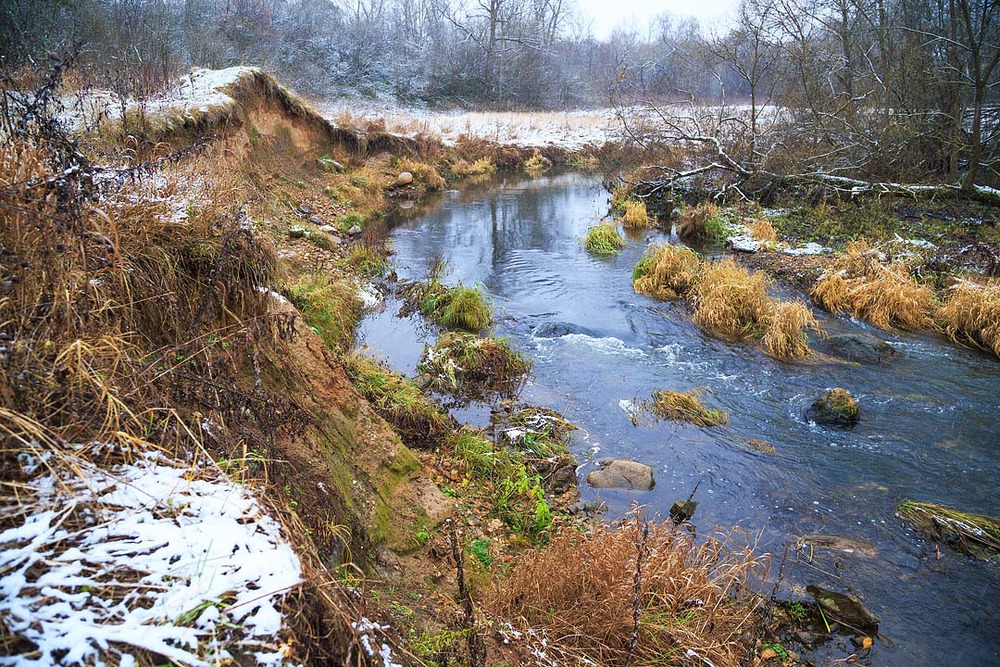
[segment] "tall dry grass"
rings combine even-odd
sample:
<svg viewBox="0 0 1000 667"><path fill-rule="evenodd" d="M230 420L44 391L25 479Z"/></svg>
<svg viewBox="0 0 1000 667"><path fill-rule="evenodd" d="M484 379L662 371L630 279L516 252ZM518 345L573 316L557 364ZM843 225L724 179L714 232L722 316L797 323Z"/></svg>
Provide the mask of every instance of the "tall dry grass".
<svg viewBox="0 0 1000 667"><path fill-rule="evenodd" d="M485 597L485 609L495 617L509 621L519 630L545 634L549 655L572 662L606 665L712 664L718 667L734 667L750 661L762 619L760 591L770 558L730 535L699 540L669 522L647 521L633 516L618 530L602 524L585 536L570 526L557 533L546 548L526 554L506 574L496 577Z"/></svg>
<svg viewBox="0 0 1000 667"><path fill-rule="evenodd" d="M923 330L931 327L936 303L933 290L917 282L904 263L898 262L886 265L881 260L877 251L864 240L848 243L845 253L836 259L830 270L818 280L811 293L813 299L824 309L835 314L848 312L883 329Z"/></svg>
<svg viewBox="0 0 1000 667"><path fill-rule="evenodd" d="M681 298L689 292L694 283L700 261L696 253L685 247L674 245L652 245L633 270L633 287L636 292L662 299L671 300Z"/></svg>
<svg viewBox="0 0 1000 667"><path fill-rule="evenodd" d="M693 316L694 322L709 333L725 340L759 343L769 355L782 359L802 359L813 353L807 344L806 329L819 330L818 323L807 306L800 302L784 302L773 299L768 295L770 280L761 272L752 273L730 259L702 264L692 291L695 307Z"/></svg>
<svg viewBox="0 0 1000 667"><path fill-rule="evenodd" d="M947 291L943 302L936 314L936 320L950 338L956 342L972 344L990 350L1000 358L1000 280L992 279L982 284L962 280Z"/></svg>

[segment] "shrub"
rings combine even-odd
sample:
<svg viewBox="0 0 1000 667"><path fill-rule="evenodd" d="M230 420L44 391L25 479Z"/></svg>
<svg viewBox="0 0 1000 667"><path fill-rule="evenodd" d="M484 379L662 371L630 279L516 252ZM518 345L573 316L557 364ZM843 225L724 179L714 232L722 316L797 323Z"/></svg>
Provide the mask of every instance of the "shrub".
<svg viewBox="0 0 1000 667"><path fill-rule="evenodd" d="M769 556L755 554L750 547L729 551L734 542L721 537L700 540L669 522L643 521L634 515L617 530L600 523L586 535L569 526L557 532L547 547L527 553L504 575L496 575L483 603L489 614L512 623L516 628L546 637L546 652L560 661L576 664L624 665L631 664L683 664L693 652L702 662L720 667L734 667L748 661L753 653L755 640L764 620L760 608L761 581L766 572Z"/></svg>
<svg viewBox="0 0 1000 667"><path fill-rule="evenodd" d="M704 388L696 388L683 392L668 390L655 390L652 395L652 401L644 404L646 409L654 415L663 419L688 422L697 426L706 427L725 425L729 423L729 416L724 410L705 408L700 399L708 389Z"/></svg>
<svg viewBox="0 0 1000 667"><path fill-rule="evenodd" d="M688 248L674 245L654 245L649 248L644 256L633 269L632 280L635 291L657 298L671 300L680 298L687 294L693 285L699 265L699 260L696 254Z"/></svg>
<svg viewBox="0 0 1000 667"><path fill-rule="evenodd" d="M466 332L450 332L442 335L433 347L426 348L417 370L430 376L433 384L436 388L463 396L478 397L491 393L512 397L519 390L530 368L530 361L510 348L506 340L491 337L483 338Z"/></svg>
<svg viewBox="0 0 1000 667"><path fill-rule="evenodd" d="M585 240L585 247L588 252L599 255L610 255L615 254L625 247L626 243L625 239L620 235L615 225L610 223L602 223L589 227Z"/></svg>
<svg viewBox="0 0 1000 667"><path fill-rule="evenodd" d="M848 243L846 252L835 261L830 270L818 280L811 293L817 304L833 314L850 312L856 317L864 319L881 328L891 330L897 328L913 330L927 329L932 323L931 315L936 304L932 289L917 282L903 263L897 262L887 266L882 263L877 252L864 241Z"/></svg>
<svg viewBox="0 0 1000 667"><path fill-rule="evenodd" d="M284 294L300 312L307 325L315 331L332 350L347 351L353 343L354 332L360 318L362 303L353 282L346 280L338 280L322 274L305 274L296 282L283 290Z"/></svg>
<svg viewBox="0 0 1000 667"><path fill-rule="evenodd" d="M436 405L424 396L418 388L402 376L369 358L357 355L348 357L347 369L354 386L374 407L377 413L392 425L408 446L416 448L433 447L444 443L451 432L452 420Z"/></svg>
<svg viewBox="0 0 1000 667"><path fill-rule="evenodd" d="M937 312L936 319L947 335L957 342L969 343L980 346L992 351L1000 358L1000 280L994 279L982 285L966 281L960 282L948 291L943 304Z"/></svg>

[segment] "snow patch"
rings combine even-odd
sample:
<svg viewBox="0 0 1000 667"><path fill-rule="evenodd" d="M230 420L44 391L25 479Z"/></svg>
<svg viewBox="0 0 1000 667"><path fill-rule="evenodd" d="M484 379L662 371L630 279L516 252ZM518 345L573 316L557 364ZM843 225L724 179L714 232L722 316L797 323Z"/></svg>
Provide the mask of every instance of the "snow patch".
<svg viewBox="0 0 1000 667"><path fill-rule="evenodd" d="M800 246L787 248L780 250L786 254L795 256L824 254L832 252L832 248L826 247L814 242L810 242Z"/></svg>
<svg viewBox="0 0 1000 667"><path fill-rule="evenodd" d="M106 658L117 655L120 665L135 664L135 651L153 651L180 665L203 666L232 658L219 644L254 651L260 664L281 665L286 660L279 635L284 627L280 607L283 594L302 580L299 560L281 533L278 523L264 512L246 489L223 476L213 476L173 462L155 451L132 463L103 471L81 461L76 475L45 476L33 482L34 499L7 511L2 518L24 517L16 526L0 532L0 614L9 630L38 647L30 659L25 656L0 657L0 665L103 665Z"/></svg>

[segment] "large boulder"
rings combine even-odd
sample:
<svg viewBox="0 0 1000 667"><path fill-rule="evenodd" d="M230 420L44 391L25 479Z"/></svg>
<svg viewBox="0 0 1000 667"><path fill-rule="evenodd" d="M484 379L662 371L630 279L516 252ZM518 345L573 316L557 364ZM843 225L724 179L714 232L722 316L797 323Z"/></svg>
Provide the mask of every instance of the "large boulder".
<svg viewBox="0 0 1000 667"><path fill-rule="evenodd" d="M851 427L859 421L859 408L857 403L845 389L835 388L827 391L817 399L806 412L806 417L819 424L837 427Z"/></svg>
<svg viewBox="0 0 1000 667"><path fill-rule="evenodd" d="M587 483L596 488L613 488L645 491L653 488L654 482L651 467L647 465L630 460L619 459L603 463L601 469L590 472L587 478Z"/></svg>
<svg viewBox="0 0 1000 667"><path fill-rule="evenodd" d="M827 338L827 343L833 353L844 359L858 363L875 365L886 363L898 355L895 349L886 342L872 335L859 333L855 334L834 335Z"/></svg>

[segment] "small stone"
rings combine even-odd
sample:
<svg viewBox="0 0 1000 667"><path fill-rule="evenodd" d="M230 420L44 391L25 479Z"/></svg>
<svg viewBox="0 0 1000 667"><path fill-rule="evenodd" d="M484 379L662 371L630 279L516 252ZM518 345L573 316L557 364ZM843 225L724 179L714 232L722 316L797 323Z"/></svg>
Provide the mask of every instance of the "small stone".
<svg viewBox="0 0 1000 667"><path fill-rule="evenodd" d="M305 204L300 204L298 207L298 211L304 215L311 215L313 212L309 206Z"/></svg>
<svg viewBox="0 0 1000 667"><path fill-rule="evenodd" d="M309 216L308 221L312 223L318 225L322 225L324 221L320 218L316 216Z"/></svg>
<svg viewBox="0 0 1000 667"><path fill-rule="evenodd" d="M306 237L306 229L302 227L298 226L294 226L289 229L288 234L289 238L296 239L300 239Z"/></svg>
<svg viewBox="0 0 1000 667"><path fill-rule="evenodd" d="M633 461L624 459L612 461L598 470L591 472L587 478L587 483L596 488L616 488L645 491L653 488L654 482L651 466Z"/></svg>
<svg viewBox="0 0 1000 667"><path fill-rule="evenodd" d="M859 407L854 398L845 390L841 388L835 388L827 391L816 400L806 412L806 417L819 424L837 427L852 427L859 421Z"/></svg>
<svg viewBox="0 0 1000 667"><path fill-rule="evenodd" d="M587 501L581 501L567 505L567 512L573 515L577 515L581 514L585 515L600 514L605 513L609 510L607 504L603 502Z"/></svg>
<svg viewBox="0 0 1000 667"><path fill-rule="evenodd" d="M874 365L883 364L898 356L898 352L886 342L870 334L860 333L856 334L835 335L827 337L826 342L835 355L847 360L863 364L870 364Z"/></svg>
<svg viewBox="0 0 1000 667"><path fill-rule="evenodd" d="M333 233L337 232L337 228L333 225L326 224L319 227L319 231L326 233Z"/></svg>
<svg viewBox="0 0 1000 667"><path fill-rule="evenodd" d="M358 225L353 225L348 231L348 235L354 236L358 235L362 233L362 228Z"/></svg>
<svg viewBox="0 0 1000 667"><path fill-rule="evenodd" d="M397 184L402 186L411 184L414 179L412 173L407 171L403 171L398 175L397 180Z"/></svg>
<svg viewBox="0 0 1000 667"><path fill-rule="evenodd" d="M855 631L867 635L878 635L879 620L857 597L821 588L810 584L805 590L814 598L825 614L830 620L834 620Z"/></svg>
<svg viewBox="0 0 1000 667"><path fill-rule="evenodd" d="M689 521L693 517L698 505L697 501L689 500L674 502L669 511L670 516L674 523L679 524L685 521Z"/></svg>

